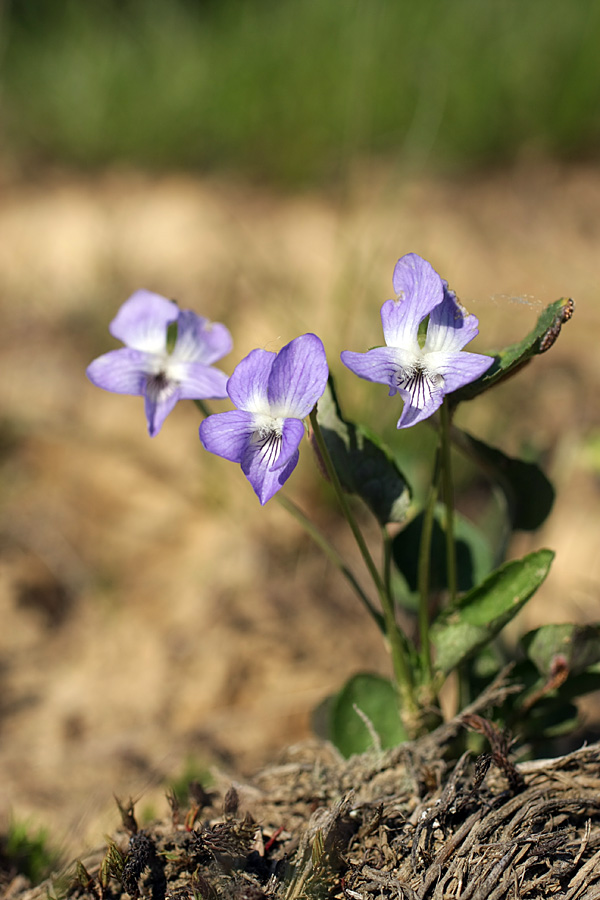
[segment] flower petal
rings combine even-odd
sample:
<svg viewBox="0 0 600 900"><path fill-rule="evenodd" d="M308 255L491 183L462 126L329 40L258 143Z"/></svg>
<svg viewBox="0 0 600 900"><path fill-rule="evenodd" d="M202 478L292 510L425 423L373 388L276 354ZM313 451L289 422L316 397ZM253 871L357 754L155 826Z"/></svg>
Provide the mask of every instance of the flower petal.
<svg viewBox="0 0 600 900"><path fill-rule="evenodd" d="M172 354L172 358L178 361L200 362L209 365L221 358L231 351L233 343L229 330L222 323L213 323L190 310L181 310L177 318L177 339Z"/></svg>
<svg viewBox="0 0 600 900"><path fill-rule="evenodd" d="M241 463L242 470L251 484L262 506L279 490L290 476L298 462L300 452L296 449L283 468L271 468L269 464L270 446L265 441L249 443Z"/></svg>
<svg viewBox="0 0 600 900"><path fill-rule="evenodd" d="M426 391L424 397L422 393L418 398L412 393L402 388L397 388L404 401L404 405L401 416L397 423L397 429L410 427L424 420L432 415L442 404L445 394L443 387L439 387L431 391Z"/></svg>
<svg viewBox="0 0 600 900"><path fill-rule="evenodd" d="M452 353L447 353L441 351L428 354L427 359L428 364L443 377L443 393L450 393L480 377L494 362L494 357L463 351Z"/></svg>
<svg viewBox="0 0 600 900"><path fill-rule="evenodd" d="M444 293L442 280L429 263L416 254L410 253L399 259L394 270L393 277L394 289L399 296L399 300L389 300L384 303L381 310L381 317L385 340L388 346L404 347L412 350L417 339L419 324L443 299Z"/></svg>
<svg viewBox="0 0 600 900"><path fill-rule="evenodd" d="M167 326L178 318L179 312L177 304L155 293L145 290L138 290L124 303L109 326L110 333L131 348L143 351L161 353L166 351Z"/></svg>
<svg viewBox="0 0 600 900"><path fill-rule="evenodd" d="M281 349L274 362L268 385L268 396L271 415L301 419L308 415L325 390L329 373L326 356L322 341L315 334L307 333L293 340Z"/></svg>
<svg viewBox="0 0 600 900"><path fill-rule="evenodd" d="M106 390L122 394L140 395L144 393L147 375L153 371L154 356L151 354L127 348L121 348L109 352L95 359L88 367L86 371L87 376L93 384Z"/></svg>
<svg viewBox="0 0 600 900"><path fill-rule="evenodd" d="M205 365L200 362L184 362L173 364L170 360L167 367L168 375L177 380L180 386L180 399L222 399L227 397L227 386L228 376L216 367Z"/></svg>
<svg viewBox="0 0 600 900"><path fill-rule="evenodd" d="M213 414L203 421L200 426L200 440L206 450L233 462L240 463L254 433L254 417L252 413L236 410Z"/></svg>
<svg viewBox="0 0 600 900"><path fill-rule="evenodd" d="M284 421L281 439L281 447L277 461L270 466L273 471L281 469L286 466L291 459L297 454L300 443L305 433L305 427L302 420L293 418L289 418Z"/></svg>
<svg viewBox="0 0 600 900"><path fill-rule="evenodd" d="M401 366L404 354L395 347L378 347L370 350L365 353L344 350L341 354L341 360L350 370L363 379L388 385L392 388L391 394L396 393L396 375Z"/></svg>
<svg viewBox="0 0 600 900"><path fill-rule="evenodd" d="M446 283L444 283L444 300L432 310L428 325L427 335L424 348L425 354L433 351L458 352L478 334L478 320L476 316L468 313L457 300L453 291L449 290Z"/></svg>
<svg viewBox="0 0 600 900"><path fill-rule="evenodd" d="M145 411L148 427L148 432L151 437L156 436L159 432L165 419L175 406L181 397L179 388L175 383L170 383L159 391L155 391L146 389L145 398Z"/></svg>
<svg viewBox="0 0 600 900"><path fill-rule="evenodd" d="M236 406L249 412L270 415L269 404L267 396L268 381L276 356L274 352L259 349L255 349L238 364L227 383L227 393Z"/></svg>

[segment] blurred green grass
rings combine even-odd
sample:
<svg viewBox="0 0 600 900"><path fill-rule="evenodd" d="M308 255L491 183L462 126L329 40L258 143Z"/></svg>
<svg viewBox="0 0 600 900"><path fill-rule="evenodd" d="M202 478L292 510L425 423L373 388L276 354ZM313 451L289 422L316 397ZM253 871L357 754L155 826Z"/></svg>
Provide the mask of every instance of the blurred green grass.
<svg viewBox="0 0 600 900"><path fill-rule="evenodd" d="M60 162L85 167L122 163L151 167L231 171L277 183L313 183L346 176L358 159L380 157L409 169L461 169L510 162L525 154L565 158L593 157L600 147L600 5L594 0L527 0L423 0L418 4L402 0L97 0L90 4L78 0L14 2L5 11L1 59L1 136L9 154L29 162Z"/></svg>

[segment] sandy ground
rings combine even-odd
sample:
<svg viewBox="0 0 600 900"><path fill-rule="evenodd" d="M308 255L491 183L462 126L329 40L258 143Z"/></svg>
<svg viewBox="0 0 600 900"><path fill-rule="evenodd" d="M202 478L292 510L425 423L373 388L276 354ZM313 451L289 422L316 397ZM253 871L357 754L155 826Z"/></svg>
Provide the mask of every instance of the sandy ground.
<svg viewBox="0 0 600 900"><path fill-rule="evenodd" d="M349 674L360 669L388 671L377 634L339 577L274 502L262 510L237 467L203 453L197 438L198 413L190 403L175 410L156 439L147 438L141 400L105 394L88 383L83 370L93 357L117 345L105 328L121 303L136 288L147 287L230 326L236 347L223 366L228 372L254 346L276 349L308 329L321 334L349 405L376 426L383 415L390 435L398 411L344 374L336 361L342 348L363 349L380 341L378 306L391 294L391 273L397 256L413 250L429 258L481 320L478 350L493 349L526 333L545 303L565 294L576 298L576 314L551 352L492 397L465 407L461 423L512 453L531 445L543 454L560 491L555 511L541 533L516 538L514 554L545 545L559 553L551 577L517 625L520 631L546 621L598 619L600 585L598 460L589 449L599 431L600 333L597 263L600 229L600 170L543 167L460 181L400 182L386 173L363 173L345 196L277 196L254 187L178 176L151 177L120 172L88 180L58 176L19 186L0 180L0 611L0 812L50 826L58 843L77 849L116 822L112 794L140 796L140 808L162 809L162 780L215 763L247 772L310 731L310 711ZM318 512L323 494L307 447L289 493L335 533L338 545L356 559L330 503Z"/></svg>

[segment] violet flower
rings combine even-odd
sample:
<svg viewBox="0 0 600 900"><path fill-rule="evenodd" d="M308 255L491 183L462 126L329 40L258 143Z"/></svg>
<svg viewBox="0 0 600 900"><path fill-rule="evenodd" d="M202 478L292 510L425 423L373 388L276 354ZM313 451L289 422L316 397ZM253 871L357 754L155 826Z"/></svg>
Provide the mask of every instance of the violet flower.
<svg viewBox="0 0 600 900"><path fill-rule="evenodd" d="M412 252L398 260L393 275L393 286L399 298L387 300L380 310L386 346L372 349L364 353L345 351L341 354L342 362L358 376L367 380L389 385L389 395L400 394L404 404L397 428L409 427L431 416L442 404L444 396L473 381L483 374L493 363L491 357L462 350L478 333L478 319L466 311L458 301L455 295L427 261ZM419 326L429 316L425 341L419 340Z"/></svg>
<svg viewBox="0 0 600 900"><path fill-rule="evenodd" d="M309 333L292 340L277 353L256 348L238 364L227 384L227 393L238 409L213 415L203 421L200 427L200 438L205 449L240 465L263 506L280 489L297 465L299 454L298 448L305 431L304 420L326 388L328 369L323 343L316 335Z"/></svg>
<svg viewBox="0 0 600 900"><path fill-rule="evenodd" d="M220 399L226 397L227 374L211 365L232 350L232 340L228 329L220 323L213 323L189 310L180 310L176 303L147 290L138 290L122 306L109 326L110 333L127 346L109 352L94 360L87 368L87 377L98 387L121 394L142 395L145 400L145 410L150 437L157 435L166 417L180 399Z"/></svg>

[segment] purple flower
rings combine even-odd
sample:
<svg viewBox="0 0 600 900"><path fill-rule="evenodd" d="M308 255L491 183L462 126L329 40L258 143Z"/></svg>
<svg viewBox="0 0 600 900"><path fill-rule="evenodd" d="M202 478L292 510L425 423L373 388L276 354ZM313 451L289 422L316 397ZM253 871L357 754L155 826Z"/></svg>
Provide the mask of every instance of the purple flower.
<svg viewBox="0 0 600 900"><path fill-rule="evenodd" d="M398 299L386 301L380 310L386 346L372 349L364 353L345 351L341 354L342 362L357 375L367 380L389 385L389 395L399 394L405 403L397 427L409 427L431 416L441 405L445 395L475 380L489 368L493 361L492 357L463 351L464 347L478 334L478 319L463 308L454 294L426 260L411 252L397 261L393 276L393 283ZM419 340L419 326L429 316L425 340Z"/></svg>
<svg viewBox="0 0 600 900"><path fill-rule="evenodd" d="M293 340L277 353L259 349L254 350L240 362L227 383L227 393L238 409L209 416L200 426L200 438L205 449L239 464L263 505L280 489L297 465L299 454L298 448L305 431L303 420L311 411L326 388L328 369L323 343L316 335L308 333Z"/></svg>
<svg viewBox="0 0 600 900"><path fill-rule="evenodd" d="M211 365L232 350L232 340L228 329L220 323L213 323L189 310L180 310L176 303L150 291L138 290L124 303L109 327L111 334L127 346L109 352L94 360L87 369L87 377L96 385L106 390L124 394L141 395L145 400L145 410L150 437L157 435L166 417L180 399L220 399L226 397L227 375Z"/></svg>

